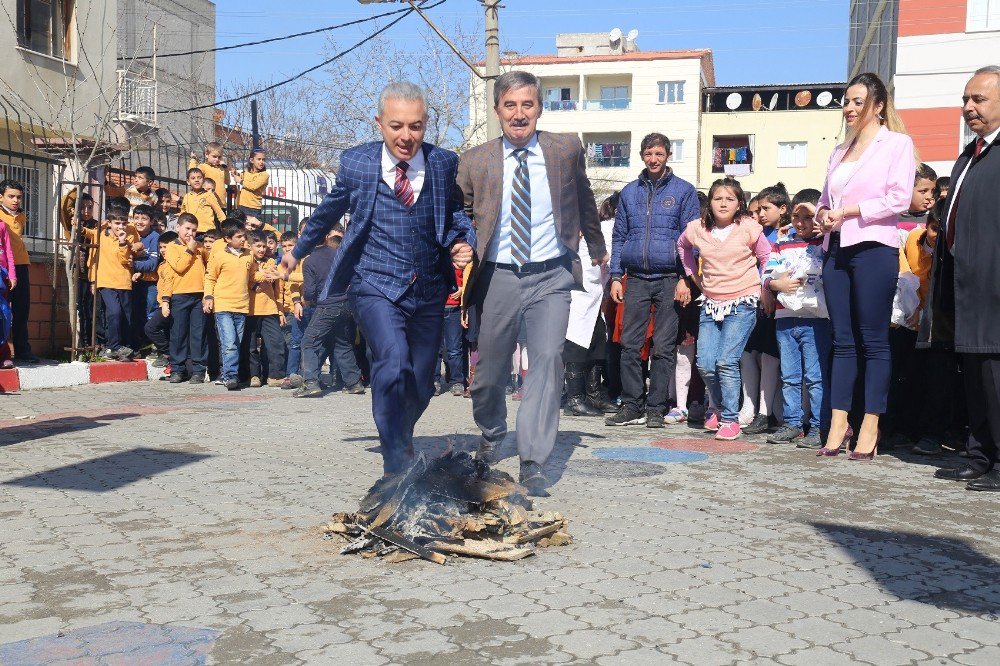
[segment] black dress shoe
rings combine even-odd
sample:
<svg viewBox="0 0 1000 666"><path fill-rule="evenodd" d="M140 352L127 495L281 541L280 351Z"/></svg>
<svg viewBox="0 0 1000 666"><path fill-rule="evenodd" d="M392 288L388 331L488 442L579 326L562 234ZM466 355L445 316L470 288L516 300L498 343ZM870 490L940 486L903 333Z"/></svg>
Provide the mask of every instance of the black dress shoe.
<svg viewBox="0 0 1000 666"><path fill-rule="evenodd" d="M969 481L966 487L968 490L1000 492L1000 468L995 467L994 469L973 480Z"/></svg>
<svg viewBox="0 0 1000 666"><path fill-rule="evenodd" d="M984 473L967 466L962 468L942 468L937 470L934 474L935 478L956 481L972 481L984 476Z"/></svg>
<svg viewBox="0 0 1000 666"><path fill-rule="evenodd" d="M743 434L752 435L766 433L769 429L770 426L768 416L759 413L748 426L742 429Z"/></svg>
<svg viewBox="0 0 1000 666"><path fill-rule="evenodd" d="M532 461L522 461L520 467L520 474L519 481L528 491L529 496L538 497L548 497L551 495L546 491L549 481L545 475L540 464Z"/></svg>
<svg viewBox="0 0 1000 666"><path fill-rule="evenodd" d="M484 463L488 465L495 463L497 452L496 453L497 444L488 441L484 438L481 437L475 457L475 461Z"/></svg>

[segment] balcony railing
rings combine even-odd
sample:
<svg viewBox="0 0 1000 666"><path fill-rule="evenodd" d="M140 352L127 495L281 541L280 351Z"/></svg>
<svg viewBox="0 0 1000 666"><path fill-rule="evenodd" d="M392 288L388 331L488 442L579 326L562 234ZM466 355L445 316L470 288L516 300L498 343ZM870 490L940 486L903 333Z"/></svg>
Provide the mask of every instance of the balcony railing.
<svg viewBox="0 0 1000 666"><path fill-rule="evenodd" d="M630 143L589 143L587 146L587 167L630 167Z"/></svg>
<svg viewBox="0 0 1000 666"><path fill-rule="evenodd" d="M583 104L583 110L625 110L630 109L630 98L622 98L619 99L584 100Z"/></svg>
<svg viewBox="0 0 1000 666"><path fill-rule="evenodd" d="M119 121L138 122L154 128L157 123L157 81L153 79L125 70L118 70L119 93L118 98L118 117Z"/></svg>
<svg viewBox="0 0 1000 666"><path fill-rule="evenodd" d="M576 100L546 100L543 104L544 111L576 111L579 107L579 102Z"/></svg>

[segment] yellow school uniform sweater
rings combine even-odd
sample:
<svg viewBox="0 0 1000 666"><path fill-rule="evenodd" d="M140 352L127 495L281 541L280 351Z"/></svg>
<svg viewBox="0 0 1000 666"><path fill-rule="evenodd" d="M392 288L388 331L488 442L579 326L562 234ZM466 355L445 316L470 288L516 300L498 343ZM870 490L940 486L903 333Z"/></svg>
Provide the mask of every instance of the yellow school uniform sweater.
<svg viewBox="0 0 1000 666"><path fill-rule="evenodd" d="M172 270L166 261L161 261L157 269L158 280L157 281L157 303L161 304L166 301L168 304L173 292L173 283L174 275Z"/></svg>
<svg viewBox="0 0 1000 666"><path fill-rule="evenodd" d="M120 242L117 237L112 234L108 223L103 223L100 229L89 229L85 230L89 242L97 245L97 259L93 279L98 289L107 288L132 291L132 267L133 253L131 244L139 239L134 230L126 230L125 242Z"/></svg>
<svg viewBox="0 0 1000 666"><path fill-rule="evenodd" d="M198 220L198 234L216 228L216 220L223 221L226 216L220 205L218 199L213 192L205 190L198 192L192 190L183 197L180 208L181 213L192 213Z"/></svg>
<svg viewBox="0 0 1000 666"><path fill-rule="evenodd" d="M13 213L9 211L4 207L0 205L0 217L7 226L9 231L10 243L14 258L15 266L30 264L30 258L28 252L21 236L24 232L26 221L25 216L23 212Z"/></svg>
<svg viewBox="0 0 1000 666"><path fill-rule="evenodd" d="M252 257L244 251L237 253L227 249L220 252L213 252L210 257L205 279L204 294L206 298L210 297L214 298L214 308L216 312L226 312L248 314L250 307L251 266L254 262Z"/></svg>
<svg viewBox="0 0 1000 666"><path fill-rule="evenodd" d="M269 176L266 170L257 172L244 171L242 175L242 185L239 193L238 202L239 206L255 209L260 209L262 205L262 197L264 196L269 180Z"/></svg>
<svg viewBox="0 0 1000 666"><path fill-rule="evenodd" d="M276 268L276 262L269 258L260 261L254 260L251 267L253 273L252 295L249 314L256 316L275 315L279 314L277 293L278 285L277 281L269 282L265 280L265 272Z"/></svg>
<svg viewBox="0 0 1000 666"><path fill-rule="evenodd" d="M206 162L199 163L194 159L190 159L188 169L198 167L206 178L213 179L215 186L215 191L220 201L225 202L227 194L227 187L230 183L230 175L228 171L220 166L215 166L211 165Z"/></svg>
<svg viewBox="0 0 1000 666"><path fill-rule="evenodd" d="M206 268L203 251L200 245L195 251L188 250L187 246L178 240L168 244L164 256L166 261L173 273L172 290L172 295L191 294L198 294L203 293Z"/></svg>
<svg viewBox="0 0 1000 666"><path fill-rule="evenodd" d="M287 280L281 280L281 311L287 315L293 312L294 303L301 300L303 280L303 270L304 260L298 263Z"/></svg>

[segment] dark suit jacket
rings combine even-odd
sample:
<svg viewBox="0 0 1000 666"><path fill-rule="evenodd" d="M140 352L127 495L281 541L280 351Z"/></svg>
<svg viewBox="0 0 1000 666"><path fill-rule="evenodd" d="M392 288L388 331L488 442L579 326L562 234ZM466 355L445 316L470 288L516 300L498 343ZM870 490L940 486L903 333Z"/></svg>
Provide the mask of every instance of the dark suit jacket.
<svg viewBox="0 0 1000 666"><path fill-rule="evenodd" d="M583 289L582 269L578 253L581 231L592 257L599 258L607 254L595 200L585 168L585 152L577 135L538 131L538 140L545 162L553 209L554 223L561 242L571 251L574 277L579 289ZM477 265L473 268L470 283L475 280L498 224L503 194L503 156L502 139L497 138L469 150L462 155L458 171L457 182L464 195L464 209L472 219L477 239ZM464 293L471 293L468 284Z"/></svg>
<svg viewBox="0 0 1000 666"><path fill-rule="evenodd" d="M311 216L293 251L293 256L300 260L307 256L325 237L334 224L350 209L351 216L340 250L334 260L322 294L342 292L347 289L368 236L374 209L378 184L381 180L381 159L383 142L378 141L351 148L342 154L335 185ZM462 206L461 193L455 183L458 161L457 154L425 142L422 146L426 164L426 178L430 180L434 204L434 220L437 238L443 250L443 271L446 282L454 291L455 279L447 249L458 239L472 243L471 224ZM407 275L409 268L400 267L401 275Z"/></svg>
<svg viewBox="0 0 1000 666"><path fill-rule="evenodd" d="M923 312L917 346L950 349L960 353L1000 354L1000 218L1000 138L998 138L969 170L959 191L957 187L958 178L973 156L975 141L969 144L955 163L951 177L951 189L945 205L945 216L955 196L961 195L955 223L955 246L951 252L947 247L946 230L940 232L934 255L926 306Z"/></svg>

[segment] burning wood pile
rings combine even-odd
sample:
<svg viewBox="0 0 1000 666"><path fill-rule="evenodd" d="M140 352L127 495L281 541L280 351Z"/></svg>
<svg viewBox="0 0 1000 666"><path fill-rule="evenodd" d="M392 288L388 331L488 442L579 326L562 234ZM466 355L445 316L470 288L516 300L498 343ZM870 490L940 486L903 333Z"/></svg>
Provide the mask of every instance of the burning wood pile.
<svg viewBox="0 0 1000 666"><path fill-rule="evenodd" d="M477 462L467 453L450 451L429 462L421 455L407 472L378 482L371 488L355 513L336 513L324 530L328 538L338 535L348 541L341 554L361 553L363 557L383 557L393 563L420 558L440 564L447 562L446 554L506 561L517 560L534 554L537 547L567 544L572 540L566 530L568 522L558 513L534 511L525 491L510 475Z"/></svg>

